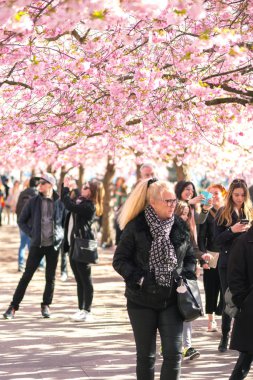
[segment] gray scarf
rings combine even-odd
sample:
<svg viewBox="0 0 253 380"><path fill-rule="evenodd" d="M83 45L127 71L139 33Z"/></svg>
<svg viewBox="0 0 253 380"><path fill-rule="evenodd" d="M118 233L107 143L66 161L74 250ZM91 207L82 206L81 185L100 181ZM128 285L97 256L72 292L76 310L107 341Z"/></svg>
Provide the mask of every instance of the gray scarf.
<svg viewBox="0 0 253 380"><path fill-rule="evenodd" d="M154 210L151 206L147 206L144 212L147 223L150 229L151 234L153 239L150 252L149 262L149 266L150 272L154 272L156 283L161 286L171 286L172 272L177 266L177 259L174 248L170 240L170 234L172 227L174 223L174 215L170 219L164 220L160 220Z"/></svg>

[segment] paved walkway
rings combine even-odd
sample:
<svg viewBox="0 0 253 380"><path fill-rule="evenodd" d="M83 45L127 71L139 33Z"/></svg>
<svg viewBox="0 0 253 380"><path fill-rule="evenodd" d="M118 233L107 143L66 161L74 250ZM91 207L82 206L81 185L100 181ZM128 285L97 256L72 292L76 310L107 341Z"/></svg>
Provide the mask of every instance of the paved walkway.
<svg viewBox="0 0 253 380"><path fill-rule="evenodd" d="M24 299L14 320L7 320L1 319L2 315L9 303L20 276L17 270L17 252L19 241L18 227L10 226L1 226L0 231L0 356L0 380L59 380L80 380L135 380L135 352L134 343L125 308L125 300L123 295L124 284L119 276L111 268L112 250L102 250L100 256L100 264L93 267L93 272L95 292L93 311L96 320L92 323L71 322L69 316L76 311L76 287L72 273L66 282L60 282L60 274L58 269L55 292L54 303L51 308L53 316L49 319L43 319L40 314L41 295L44 287L44 274L37 271L28 288ZM200 359L193 361L183 361L181 380L227 380L235 361L237 354L231 351L221 355L217 350L220 333L206 333L206 321L204 317L194 322L193 345L201 351ZM157 355L157 372L161 364L161 357ZM253 379L253 371L246 379Z"/></svg>

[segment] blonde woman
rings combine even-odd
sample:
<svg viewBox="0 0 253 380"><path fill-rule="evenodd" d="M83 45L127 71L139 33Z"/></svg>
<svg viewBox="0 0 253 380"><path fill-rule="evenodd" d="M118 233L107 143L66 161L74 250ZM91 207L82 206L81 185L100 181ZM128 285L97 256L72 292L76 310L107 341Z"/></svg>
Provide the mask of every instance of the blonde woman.
<svg viewBox="0 0 253 380"><path fill-rule="evenodd" d="M64 182L64 186L62 190L62 200L65 206L71 213L68 225L68 230L64 232L70 246L69 255L69 259L71 268L74 274L77 285L78 307L78 311L70 318L75 321L91 321L92 319L91 309L93 298L93 286L91 274L91 265L73 260L74 236L78 236L89 239L95 239L93 224L96 216L101 216L103 212L103 206L104 188L102 183L98 181L87 181L82 187L81 192L81 196L76 199L72 199L71 192L76 185L70 177L65 177Z"/></svg>
<svg viewBox="0 0 253 380"><path fill-rule="evenodd" d="M113 258L113 267L124 279L126 283L125 295L127 299L127 308L135 339L137 355L137 364L136 368L137 380L153 380L156 355L156 338L158 330L161 338L163 362L161 370L160 380L179 380L180 374L182 351L182 338L183 322L177 307L176 286L173 276L175 269L188 278L195 278L196 262L191 244L189 231L185 227L185 222L180 218L174 215L175 208L177 201L174 190L168 182L150 179L140 181L129 196L122 208L119 218L119 223L123 232Z"/></svg>
<svg viewBox="0 0 253 380"><path fill-rule="evenodd" d="M242 179L234 179L230 185L225 200L224 206L218 212L215 221L215 227L214 232L215 238L215 242L218 247L220 255L219 257L218 268L220 279L223 296L228 286L227 277L227 264L232 244L235 240L238 237L249 229L251 221L253 220L252 205L246 182ZM231 319L223 310L222 315L222 322L221 326L222 334L218 349L221 352L225 352L227 349L229 337L229 333L231 328Z"/></svg>

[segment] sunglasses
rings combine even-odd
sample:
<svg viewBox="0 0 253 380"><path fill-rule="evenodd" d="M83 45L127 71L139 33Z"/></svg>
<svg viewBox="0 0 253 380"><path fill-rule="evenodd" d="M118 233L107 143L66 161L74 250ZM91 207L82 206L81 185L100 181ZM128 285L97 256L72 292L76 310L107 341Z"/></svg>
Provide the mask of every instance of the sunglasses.
<svg viewBox="0 0 253 380"><path fill-rule="evenodd" d="M234 179L231 184L235 184L234 185L238 184L242 184L246 186L247 188L247 184L245 180L241 179Z"/></svg>
<svg viewBox="0 0 253 380"><path fill-rule="evenodd" d="M44 185L48 183L47 181L39 181L39 185Z"/></svg>

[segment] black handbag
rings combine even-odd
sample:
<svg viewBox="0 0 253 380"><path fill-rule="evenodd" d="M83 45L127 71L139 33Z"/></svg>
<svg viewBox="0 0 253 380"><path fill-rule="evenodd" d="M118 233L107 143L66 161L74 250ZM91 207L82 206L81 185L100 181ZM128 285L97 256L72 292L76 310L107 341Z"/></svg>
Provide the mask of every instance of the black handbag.
<svg viewBox="0 0 253 380"><path fill-rule="evenodd" d="M177 289L177 303L179 311L184 321L189 322L194 320L204 315L203 310L199 287L198 286L197 280L181 279L180 285Z"/></svg>
<svg viewBox="0 0 253 380"><path fill-rule="evenodd" d="M74 242L74 246L73 253L72 257L74 261L90 264L94 264L98 263L98 246L97 241L89 239L85 239L80 237L75 237Z"/></svg>

